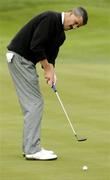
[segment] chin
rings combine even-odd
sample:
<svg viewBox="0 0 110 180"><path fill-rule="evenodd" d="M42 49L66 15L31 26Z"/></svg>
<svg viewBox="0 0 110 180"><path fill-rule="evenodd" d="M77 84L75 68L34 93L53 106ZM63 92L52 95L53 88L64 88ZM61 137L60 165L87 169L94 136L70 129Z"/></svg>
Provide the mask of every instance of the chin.
<svg viewBox="0 0 110 180"><path fill-rule="evenodd" d="M63 30L67 31L71 29L70 28L66 28Z"/></svg>

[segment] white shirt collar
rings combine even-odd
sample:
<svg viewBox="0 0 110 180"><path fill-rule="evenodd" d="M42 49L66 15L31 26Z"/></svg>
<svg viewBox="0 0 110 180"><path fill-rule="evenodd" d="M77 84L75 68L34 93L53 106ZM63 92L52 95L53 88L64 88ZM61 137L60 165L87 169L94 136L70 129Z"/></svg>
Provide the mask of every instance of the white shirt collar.
<svg viewBox="0 0 110 180"><path fill-rule="evenodd" d="M64 24L64 12L62 12L62 24Z"/></svg>

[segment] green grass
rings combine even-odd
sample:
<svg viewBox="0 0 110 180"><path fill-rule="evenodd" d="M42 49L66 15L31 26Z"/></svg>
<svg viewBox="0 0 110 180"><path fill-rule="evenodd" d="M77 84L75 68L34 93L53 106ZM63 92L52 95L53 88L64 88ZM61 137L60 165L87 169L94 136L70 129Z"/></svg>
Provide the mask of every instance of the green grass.
<svg viewBox="0 0 110 180"><path fill-rule="evenodd" d="M0 180L7 180L59 180L109 180L110 176L110 120L110 54L109 50L110 44L110 35L109 31L110 27L110 15L109 11L110 7L110 0L95 0L91 1L87 0L59 0L44 0L18 0L1 0L0 5L0 143ZM41 68L37 66L38 71L40 75L40 81L41 87L45 100L45 109L42 127L42 145L53 150L58 154L59 158L57 161L44 162L26 161L21 155L23 119L22 115L10 75L9 74L5 58L6 46L17 30L33 16L38 13L49 9L60 11L72 8L70 7L82 5L88 9L89 13L89 22L87 26L81 28L76 31L67 32L67 39L65 43L61 48L56 65L56 70L58 78L57 87L62 100L67 110L71 120L79 134L84 135L88 137L88 141L83 143L76 142L67 121L57 100L55 95L50 88L46 85ZM82 166L86 164L89 168L87 172L82 172Z"/></svg>

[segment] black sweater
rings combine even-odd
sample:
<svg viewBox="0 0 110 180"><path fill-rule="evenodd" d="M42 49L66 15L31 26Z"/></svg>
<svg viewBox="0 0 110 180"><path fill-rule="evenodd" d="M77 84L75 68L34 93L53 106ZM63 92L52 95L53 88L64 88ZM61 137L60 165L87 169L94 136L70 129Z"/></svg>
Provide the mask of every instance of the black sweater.
<svg viewBox="0 0 110 180"><path fill-rule="evenodd" d="M35 17L26 24L16 35L12 40L8 46L8 50L13 51L19 54L28 60L32 61L35 64L41 60L46 59L48 60L48 62L53 64L54 66L55 64L55 60L58 54L59 48L63 43L65 39L65 35L62 23L61 14L56 12L48 11L49 12L45 12Z"/></svg>

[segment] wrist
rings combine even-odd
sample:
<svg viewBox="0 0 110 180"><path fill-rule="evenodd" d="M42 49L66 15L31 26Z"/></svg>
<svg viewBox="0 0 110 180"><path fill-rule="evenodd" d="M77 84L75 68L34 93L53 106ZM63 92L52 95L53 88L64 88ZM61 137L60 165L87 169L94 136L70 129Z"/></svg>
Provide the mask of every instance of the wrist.
<svg viewBox="0 0 110 180"><path fill-rule="evenodd" d="M42 67L44 70L49 70L47 69L53 68L53 64L51 64L46 60L48 59L43 59L45 60L40 61L40 63Z"/></svg>

